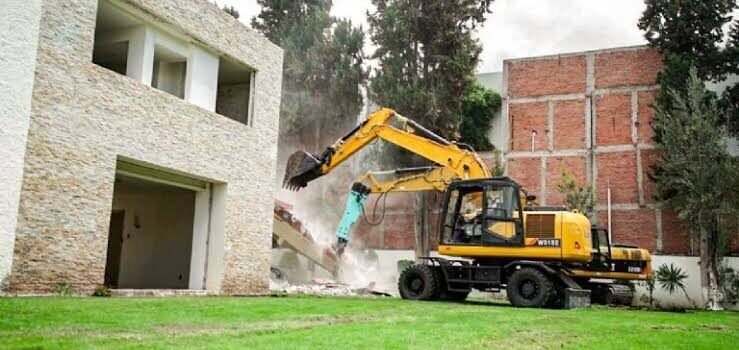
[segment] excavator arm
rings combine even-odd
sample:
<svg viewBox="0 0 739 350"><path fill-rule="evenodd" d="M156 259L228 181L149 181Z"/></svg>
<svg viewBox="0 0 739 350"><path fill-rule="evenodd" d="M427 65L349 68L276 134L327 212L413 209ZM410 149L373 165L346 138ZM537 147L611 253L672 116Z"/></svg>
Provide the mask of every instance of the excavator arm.
<svg viewBox="0 0 739 350"><path fill-rule="evenodd" d="M320 155L312 155L302 151L296 152L289 157L283 183L285 187L296 190L306 186L308 182L329 173L360 150L377 139L382 139L437 164L424 172L381 184L376 178L377 173L369 173L363 177L371 182L373 192L434 190L443 190L451 179L463 179L486 178L491 176L490 171L475 152L471 148L448 141L390 109L383 108L373 113L360 125L327 149Z"/></svg>

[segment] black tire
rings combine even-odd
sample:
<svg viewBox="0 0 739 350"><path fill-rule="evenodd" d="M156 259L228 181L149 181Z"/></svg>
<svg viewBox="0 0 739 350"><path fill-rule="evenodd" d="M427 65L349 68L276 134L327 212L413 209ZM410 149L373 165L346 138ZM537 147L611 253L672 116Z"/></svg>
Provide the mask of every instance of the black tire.
<svg viewBox="0 0 739 350"><path fill-rule="evenodd" d="M401 273L398 284L399 293L403 299L416 300L434 300L438 299L440 290L439 281L435 272L432 267L425 265L417 264L408 267Z"/></svg>
<svg viewBox="0 0 739 350"><path fill-rule="evenodd" d="M551 299L554 288L552 280L541 271L535 268L528 267L524 267L513 272L508 279L506 289L508 298L512 305L519 307L539 307L546 306Z"/></svg>

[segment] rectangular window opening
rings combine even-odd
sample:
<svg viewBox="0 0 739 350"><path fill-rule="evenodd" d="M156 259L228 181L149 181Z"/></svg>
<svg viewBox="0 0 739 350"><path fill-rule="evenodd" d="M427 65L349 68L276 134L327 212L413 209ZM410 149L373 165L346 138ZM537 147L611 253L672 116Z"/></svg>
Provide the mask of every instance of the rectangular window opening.
<svg viewBox="0 0 739 350"><path fill-rule="evenodd" d="M122 11L113 5L108 1L99 1L98 9L96 20L94 46L92 59L93 63L123 75L127 75L128 64L129 42L124 33L128 30L141 24L141 22Z"/></svg>
<svg viewBox="0 0 739 350"><path fill-rule="evenodd" d="M254 84L256 71L245 65L226 58L221 58L219 66L216 107L216 113L250 126L252 126L253 102Z"/></svg>
<svg viewBox="0 0 739 350"><path fill-rule="evenodd" d="M156 45L154 52L154 59L152 81L152 87L156 88L173 95L184 99L187 70L187 58L168 49L160 45Z"/></svg>

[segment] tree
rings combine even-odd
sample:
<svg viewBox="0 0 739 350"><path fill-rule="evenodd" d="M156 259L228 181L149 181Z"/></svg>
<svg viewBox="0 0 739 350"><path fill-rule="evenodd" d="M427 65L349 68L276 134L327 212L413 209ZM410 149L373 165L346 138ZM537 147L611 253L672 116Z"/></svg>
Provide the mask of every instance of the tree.
<svg viewBox="0 0 739 350"><path fill-rule="evenodd" d="M645 32L645 37L650 44L664 52L681 55L690 60L697 68L698 76L703 79L723 79L727 71L727 66L726 58L720 44L724 38L723 26L731 20L731 11L737 7L735 0L647 0L645 10L638 23L638 27Z"/></svg>
<svg viewBox="0 0 739 350"><path fill-rule="evenodd" d="M237 19L240 18L240 14L238 10L233 6L224 5L223 10L224 11L233 17Z"/></svg>
<svg viewBox="0 0 739 350"><path fill-rule="evenodd" d="M595 202L592 186L583 186L579 185L571 173L566 169L561 169L561 179L559 183L557 183L557 190L565 196L564 201L569 209L576 209L589 218L591 218L594 212Z"/></svg>
<svg viewBox="0 0 739 350"><path fill-rule="evenodd" d="M501 97L495 92L482 86L479 83L475 82L468 87L463 97L462 104L462 118L460 126L461 142L469 145L478 151L488 151L494 148L489 139L488 134L494 117L501 105Z"/></svg>
<svg viewBox="0 0 739 350"><path fill-rule="evenodd" d="M412 0L373 0L376 12L369 14L370 36L377 48L372 58L378 62L371 81L370 90L372 99L378 104L392 108L413 119L432 131L448 139L458 140L463 97L474 81L474 74L481 48L479 42L471 36L477 26L485 21L484 15L489 12L493 0L460 0L438 1Z"/></svg>
<svg viewBox="0 0 739 350"><path fill-rule="evenodd" d="M716 96L707 92L695 69L690 68L684 94L672 89L663 92L669 95L669 105L659 100L654 104L655 114L654 119L655 129L662 131L657 147L663 151L654 172L658 200L664 205L675 211L677 215L687 223L689 233L700 242L699 246L702 283L707 289L707 308L715 310L720 309L719 267L722 254L724 223L722 219L739 213L736 190L739 185L739 167L736 160L729 155L726 146L728 131L722 121L725 115L719 107Z"/></svg>
<svg viewBox="0 0 739 350"><path fill-rule="evenodd" d="M363 51L364 35L361 27L353 27L350 21L334 18L329 15L332 4L331 0L298 0L294 1L272 0L258 0L258 4L262 7L260 14L252 20L252 27L283 48L284 52L282 98L280 114L280 136L297 134L304 128L312 123L317 122L323 132L330 132L332 128L344 129L347 123L354 123L363 103L361 88L367 77L367 73L363 67L364 57Z"/></svg>
<svg viewBox="0 0 739 350"><path fill-rule="evenodd" d="M671 89L684 92L684 82L688 79L690 66L696 67L698 77L704 80L721 81L729 74L739 74L739 19L734 20L726 41L724 26L732 20L732 11L737 8L736 0L647 0L645 10L638 23L638 27L645 32L645 37L651 46L657 48L664 56L664 68L657 78L663 92ZM724 120L735 135L739 131L739 84L726 90L720 102L722 109L730 112L731 117ZM662 93L656 99L663 105L671 104L669 95ZM656 140L659 140L660 130L656 130Z"/></svg>
<svg viewBox="0 0 739 350"><path fill-rule="evenodd" d="M485 21L484 15L489 12L493 0L456 0L438 1L416 0L371 0L376 10L368 15L371 40L378 47L372 57L378 65L370 82L370 96L374 103L392 108L416 121L436 134L451 140L459 140L463 96L474 81L474 74L481 48L479 42L471 36L477 25ZM428 254L429 228L429 193L419 193L416 197L416 213L415 231L417 256ZM399 164L410 165L422 161L417 157L413 157L407 152L397 151L393 148L385 148L385 159L392 160L395 167Z"/></svg>

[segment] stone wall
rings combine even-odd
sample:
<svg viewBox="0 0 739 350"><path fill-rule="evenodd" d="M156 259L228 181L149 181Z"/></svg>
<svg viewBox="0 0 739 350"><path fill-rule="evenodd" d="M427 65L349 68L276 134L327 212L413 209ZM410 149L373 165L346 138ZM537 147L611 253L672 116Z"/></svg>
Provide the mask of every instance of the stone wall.
<svg viewBox="0 0 739 350"><path fill-rule="evenodd" d="M46 0L43 5L31 118L25 164L10 290L14 292L48 292L60 283L69 283L78 291L87 291L103 281L108 230L116 162L118 156L136 160L218 184L226 184L225 216L224 269L220 291L235 294L265 293L268 286L273 191L283 51L205 0L134 0L118 1L152 17L159 26L168 28L217 53L246 64L256 70L253 123L251 127L206 110L92 63L92 56L97 0Z"/></svg>
<svg viewBox="0 0 739 350"><path fill-rule="evenodd" d="M0 229L0 291L2 291L11 270L19 200L27 136L30 120L31 100L36 62L37 42L42 0L9 0L3 2L0 14L0 68L0 158L2 162L0 169Z"/></svg>

